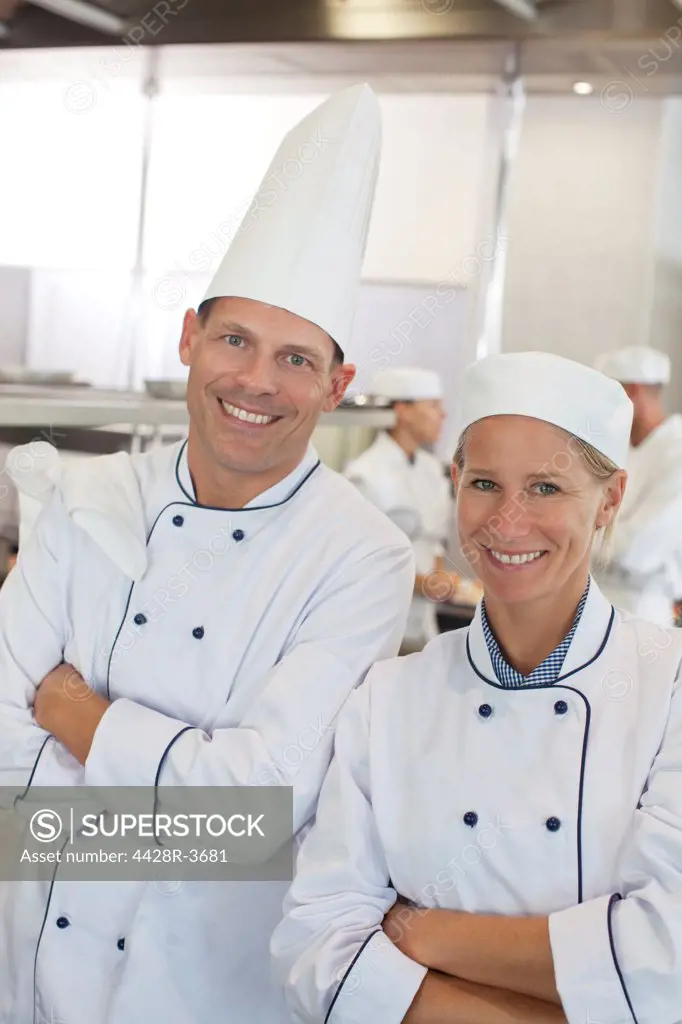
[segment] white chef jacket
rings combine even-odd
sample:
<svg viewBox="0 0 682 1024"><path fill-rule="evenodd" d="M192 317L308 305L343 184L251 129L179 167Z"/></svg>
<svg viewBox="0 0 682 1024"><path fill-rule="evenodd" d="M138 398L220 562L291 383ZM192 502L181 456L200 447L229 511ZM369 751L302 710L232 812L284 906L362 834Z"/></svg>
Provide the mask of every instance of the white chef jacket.
<svg viewBox="0 0 682 1024"><path fill-rule="evenodd" d="M505 688L497 682L482 628L480 606L470 627L440 635L419 654L378 663L346 706L337 726L335 757L322 790L316 825L300 849L297 875L286 902L286 917L273 934L272 951L296 1022L340 1024L399 1024L427 972L389 941L380 927L397 894L421 906L503 915L548 915L557 986L569 1024L678 1024L682 1018L682 635L614 611L592 580L585 607L556 683Z"/></svg>
<svg viewBox="0 0 682 1024"><path fill-rule="evenodd" d="M613 539L606 567L595 564L595 574L605 594L617 607L664 625L673 624L672 603L682 596L682 415L676 414L671 416L636 447L631 449L628 468L629 478L623 505L616 522Z"/></svg>
<svg viewBox="0 0 682 1024"><path fill-rule="evenodd" d="M58 493L42 514L0 596L0 782L31 785L153 786L159 770L159 785L292 785L295 830L310 822L331 754L332 728L339 709L374 660L397 652L409 605L414 569L406 539L339 475L320 464L312 447L294 472L239 511L196 505L184 444L134 458L148 525L148 569L134 585L66 514ZM5 1024L25 1024L35 1022L65 1021L69 1024L196 1024L222 1020L260 1024L289 1022L281 993L270 981L268 941L280 914L286 883L187 883L174 895L151 883L79 883L60 881L58 869L53 883L0 884L0 1020ZM114 700L98 727L85 767L34 723L31 709L36 684L63 659L72 663L96 689Z"/></svg>
<svg viewBox="0 0 682 1024"><path fill-rule="evenodd" d="M444 553L444 541L448 534L453 505L449 485L440 462L434 455L422 449L416 450L413 461L388 433L382 431L368 449L346 467L345 475L364 495L408 535L413 547L417 574L426 575L434 569L436 559ZM434 603L424 596L414 594L405 634L405 641L420 643L433 638L438 633Z"/></svg>

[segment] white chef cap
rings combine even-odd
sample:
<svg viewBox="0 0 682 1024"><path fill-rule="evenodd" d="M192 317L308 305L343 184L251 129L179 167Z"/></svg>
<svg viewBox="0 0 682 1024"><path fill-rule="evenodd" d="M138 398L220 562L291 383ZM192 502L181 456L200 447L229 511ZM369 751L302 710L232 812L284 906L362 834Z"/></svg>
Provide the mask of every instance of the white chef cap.
<svg viewBox="0 0 682 1024"><path fill-rule="evenodd" d="M372 394L394 401L413 401L442 398L442 386L439 376L433 371L418 367L395 367L376 372L374 376L374 381L371 387Z"/></svg>
<svg viewBox="0 0 682 1024"><path fill-rule="evenodd" d="M272 160L259 189L213 279L203 299L232 296L243 297L287 310L323 328L347 355L380 160L381 118L378 100L367 84L346 88L330 97L288 132Z"/></svg>
<svg viewBox="0 0 682 1024"><path fill-rule="evenodd" d="M667 384L670 380L671 371L670 358L664 353L646 346L631 346L607 353L601 354L595 362L596 369L612 378L624 383Z"/></svg>
<svg viewBox="0 0 682 1024"><path fill-rule="evenodd" d="M483 418L499 415L518 415L539 419L561 428L587 442L621 468L626 467L633 411L632 403L619 383L594 369L574 361L545 352L524 352L489 356L468 367L462 375L458 438L468 426Z"/></svg>

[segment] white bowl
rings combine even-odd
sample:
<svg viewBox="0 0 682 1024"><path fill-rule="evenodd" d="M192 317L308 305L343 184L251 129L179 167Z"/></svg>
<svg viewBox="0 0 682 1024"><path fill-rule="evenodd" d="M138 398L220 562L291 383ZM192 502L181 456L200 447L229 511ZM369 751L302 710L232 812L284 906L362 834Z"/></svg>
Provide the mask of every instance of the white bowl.
<svg viewBox="0 0 682 1024"><path fill-rule="evenodd" d="M186 381L173 380L167 379L158 379L156 380L145 380L145 388L148 394L154 398L168 400L184 400L186 397Z"/></svg>

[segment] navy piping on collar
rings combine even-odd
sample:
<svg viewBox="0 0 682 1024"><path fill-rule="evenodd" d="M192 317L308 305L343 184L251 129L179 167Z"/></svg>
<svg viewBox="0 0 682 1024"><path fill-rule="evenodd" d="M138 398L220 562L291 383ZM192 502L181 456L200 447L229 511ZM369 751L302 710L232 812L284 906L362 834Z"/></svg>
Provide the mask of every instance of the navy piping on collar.
<svg viewBox="0 0 682 1024"><path fill-rule="evenodd" d="M168 509L175 505L184 507L189 504L193 507L206 510L237 512L244 511L244 509L219 509L215 507L200 505L187 492L180 481L179 472L180 459L188 441L184 441L176 460L175 473L176 481L181 491L188 498L190 502L176 501L168 502L158 513L146 537L146 546L147 548L155 529L161 518ZM110 700L110 676L113 654L117 643L126 620L135 584L133 581L130 587L123 615L113 641L107 664L106 683L106 697ZM307 481L321 464L319 458L316 463L290 494L283 500L272 505L255 507L250 507L248 511L278 507L290 500Z"/></svg>
<svg viewBox="0 0 682 1024"><path fill-rule="evenodd" d="M611 896L607 910L607 924L610 947L615 969L617 973L623 992L626 1001L634 1024L638 1023L619 963L615 947L612 924L612 912L614 907L622 898L621 894L617 893Z"/></svg>
<svg viewBox="0 0 682 1024"><path fill-rule="evenodd" d="M587 661L564 675L560 675L554 683L531 683L515 687L505 687L499 681L489 679L476 667L471 654L469 637L470 627L467 629L466 646L467 657L472 668L479 678L493 687L510 692L516 692L537 689L554 688L565 680L593 664L601 655L608 641L615 617L615 609L612 605L610 618L604 636L597 652Z"/></svg>
<svg viewBox="0 0 682 1024"><path fill-rule="evenodd" d="M374 935L381 931L381 928L378 928L368 936L359 949L351 962L338 987L335 993L327 1013L323 1024L327 1024L335 1004L348 977L355 966L359 958Z"/></svg>
<svg viewBox="0 0 682 1024"><path fill-rule="evenodd" d="M497 681L490 680L476 667L471 654L468 630L466 640L466 650L469 663L476 675L487 684L510 693L520 693L533 689L564 689L574 693L581 698L585 705L586 713L580 768L577 815L577 838L578 890L578 903L583 903L582 823L587 753L591 720L591 705L585 694L575 687L563 685L562 681L589 667L601 656L610 636L615 616L615 610L612 605L610 618L602 641L597 651L588 661L563 675L554 683L529 684L517 687L506 687Z"/></svg>
<svg viewBox="0 0 682 1024"><path fill-rule="evenodd" d="M184 440L177 457L175 467L175 476L178 486L183 494L188 498L188 502L178 501L168 502L158 513L147 535L146 542L147 548L155 529L164 513L170 508L175 505L182 507L189 505L195 508L208 510L233 512L250 511L274 508L284 504L292 498L310 478L322 463L319 459L288 496L279 502L263 506L252 506L247 509L222 509L211 506L200 505L185 489L180 479L179 472L180 460L188 442ZM110 684L111 667L115 648L126 620L136 582L132 582L130 587L123 615L113 641L107 665L106 682L106 693L107 699L111 699Z"/></svg>
<svg viewBox="0 0 682 1024"><path fill-rule="evenodd" d="M308 480L321 464L319 458L315 464L296 486L293 491L280 501L269 505L255 506L250 506L247 508L224 508L213 506L200 504L187 491L181 481L179 472L180 462L188 442L185 440L181 447L176 461L175 472L176 481L181 491L187 498L192 506L213 511L239 512L244 511L253 511L274 508L284 504L292 498Z"/></svg>

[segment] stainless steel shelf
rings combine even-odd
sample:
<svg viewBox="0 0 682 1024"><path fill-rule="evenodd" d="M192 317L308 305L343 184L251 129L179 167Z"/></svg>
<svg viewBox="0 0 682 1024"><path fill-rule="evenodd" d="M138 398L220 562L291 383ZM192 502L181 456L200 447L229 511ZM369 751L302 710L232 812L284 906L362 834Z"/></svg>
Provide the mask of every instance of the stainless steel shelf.
<svg viewBox="0 0 682 1024"><path fill-rule="evenodd" d="M184 426L189 422L185 401L153 399L142 393L84 388L27 388L14 385L0 386L0 427L85 427L94 428L135 426L142 427ZM346 408L322 415L318 426L384 428L394 423L394 413L389 409L365 408Z"/></svg>

